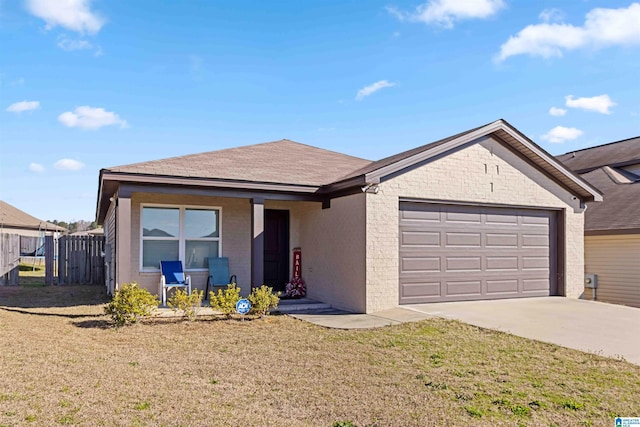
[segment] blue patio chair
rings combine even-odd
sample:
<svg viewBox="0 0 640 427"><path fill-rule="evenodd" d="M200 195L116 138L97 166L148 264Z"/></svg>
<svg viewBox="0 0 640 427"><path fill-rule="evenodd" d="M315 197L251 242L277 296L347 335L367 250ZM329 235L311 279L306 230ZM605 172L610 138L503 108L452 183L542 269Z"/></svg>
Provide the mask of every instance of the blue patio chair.
<svg viewBox="0 0 640 427"><path fill-rule="evenodd" d="M191 294L191 280L190 276L185 276L181 261L160 261L162 297L162 304L166 306L167 296L167 291L173 288L188 288L188 294Z"/></svg>
<svg viewBox="0 0 640 427"><path fill-rule="evenodd" d="M208 258L209 275L207 281L205 295L205 299L208 298L210 285L212 288L219 287L225 287L229 284L237 284L237 279L236 275L230 275L228 258L224 257L219 257L217 258Z"/></svg>

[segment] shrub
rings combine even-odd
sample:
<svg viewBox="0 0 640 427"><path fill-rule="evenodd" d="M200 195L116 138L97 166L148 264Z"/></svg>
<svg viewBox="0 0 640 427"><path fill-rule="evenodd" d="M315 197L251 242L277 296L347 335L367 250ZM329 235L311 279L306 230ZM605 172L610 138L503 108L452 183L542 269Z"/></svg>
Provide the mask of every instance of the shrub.
<svg viewBox="0 0 640 427"><path fill-rule="evenodd" d="M221 312L229 317L235 312L236 303L241 299L240 292L240 288L238 288L236 284L229 284L226 289L219 289L216 295L213 291L210 291L210 304L213 309Z"/></svg>
<svg viewBox="0 0 640 427"><path fill-rule="evenodd" d="M105 313L111 317L117 327L135 323L141 318L150 316L160 303L157 296L152 295L149 291L143 288L139 288L136 282L125 284L118 290L114 294L112 301L105 306Z"/></svg>
<svg viewBox="0 0 640 427"><path fill-rule="evenodd" d="M269 314L270 309L274 309L278 306L279 300L280 292L273 293L273 288L263 285L258 288L254 288L248 297L248 299L251 304L251 313L263 316Z"/></svg>
<svg viewBox="0 0 640 427"><path fill-rule="evenodd" d="M202 301L204 295L204 291L195 290L189 295L186 290L177 289L173 295L167 301L169 307L175 312L182 311L184 318L190 321L195 321L200 310Z"/></svg>

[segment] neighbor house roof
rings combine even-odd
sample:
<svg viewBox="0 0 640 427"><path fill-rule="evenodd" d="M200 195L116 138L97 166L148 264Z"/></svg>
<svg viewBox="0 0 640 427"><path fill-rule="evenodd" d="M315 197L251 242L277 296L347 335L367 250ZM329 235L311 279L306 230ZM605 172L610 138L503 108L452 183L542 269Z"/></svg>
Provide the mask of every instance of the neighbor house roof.
<svg viewBox="0 0 640 427"><path fill-rule="evenodd" d="M302 194L329 199L351 191L359 191L362 186L379 183L391 177L482 139L490 137L507 146L551 179L584 200L601 200L602 196L598 190L582 179L504 120L493 122L420 147L397 154L375 162L286 140L209 152L102 169L100 173L97 214L99 224L104 219L109 203L121 182L130 186L169 185L177 192L186 187L211 188L239 191L259 191Z"/></svg>
<svg viewBox="0 0 640 427"><path fill-rule="evenodd" d="M585 232L608 231L640 230L640 178L634 180L607 166L584 173L582 177L604 192L604 203L589 203L585 217Z"/></svg>
<svg viewBox="0 0 640 427"><path fill-rule="evenodd" d="M640 176L621 168L629 165L640 164L640 136L560 155L558 159L581 174L580 176L603 192L604 196L604 203L589 203L585 217L585 234L603 234L633 232L640 232Z"/></svg>
<svg viewBox="0 0 640 427"><path fill-rule="evenodd" d="M578 173L588 172L603 166L621 167L640 163L640 136L627 139L598 146L574 151L556 157L567 166Z"/></svg>
<svg viewBox="0 0 640 427"><path fill-rule="evenodd" d="M1 200L0 201L0 227L5 228L28 229L32 230L55 231L63 232L67 229L39 219Z"/></svg>

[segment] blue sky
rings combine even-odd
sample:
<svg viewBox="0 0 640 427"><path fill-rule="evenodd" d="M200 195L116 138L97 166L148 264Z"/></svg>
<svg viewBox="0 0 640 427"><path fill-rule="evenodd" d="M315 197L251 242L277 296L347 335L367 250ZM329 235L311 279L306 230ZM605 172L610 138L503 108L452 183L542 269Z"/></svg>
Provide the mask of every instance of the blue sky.
<svg viewBox="0 0 640 427"><path fill-rule="evenodd" d="M503 118L554 155L640 135L640 3L627 1L403 0L271 2L217 1L0 0L0 199L44 220L93 220L100 168L286 138L374 160Z"/></svg>

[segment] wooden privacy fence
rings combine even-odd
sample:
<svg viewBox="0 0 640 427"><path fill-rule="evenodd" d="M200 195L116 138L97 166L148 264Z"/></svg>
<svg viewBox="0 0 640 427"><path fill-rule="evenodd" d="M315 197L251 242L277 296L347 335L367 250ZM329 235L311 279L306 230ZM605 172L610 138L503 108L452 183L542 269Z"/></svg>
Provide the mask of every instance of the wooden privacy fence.
<svg viewBox="0 0 640 427"><path fill-rule="evenodd" d="M14 234L0 233L0 285L18 285L20 253L20 238L18 234Z"/></svg>
<svg viewBox="0 0 640 427"><path fill-rule="evenodd" d="M104 257L103 257L105 241L104 236L63 236L58 239L58 284L104 284L105 276Z"/></svg>

